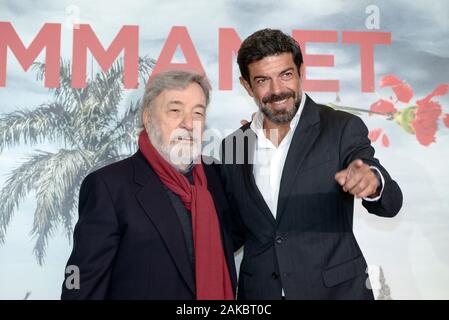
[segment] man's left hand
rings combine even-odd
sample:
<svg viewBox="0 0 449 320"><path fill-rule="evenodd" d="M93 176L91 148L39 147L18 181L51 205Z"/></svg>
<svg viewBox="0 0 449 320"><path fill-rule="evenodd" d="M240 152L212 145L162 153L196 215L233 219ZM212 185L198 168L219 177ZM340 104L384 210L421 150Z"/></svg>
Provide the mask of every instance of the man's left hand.
<svg viewBox="0 0 449 320"><path fill-rule="evenodd" d="M378 194L377 190L379 186L379 182L376 176L373 172L371 168L360 159L355 159L357 160L352 161L347 168L341 171L337 172L335 176L335 180L341 185L344 191L354 195L357 198L373 198L379 195Z"/></svg>

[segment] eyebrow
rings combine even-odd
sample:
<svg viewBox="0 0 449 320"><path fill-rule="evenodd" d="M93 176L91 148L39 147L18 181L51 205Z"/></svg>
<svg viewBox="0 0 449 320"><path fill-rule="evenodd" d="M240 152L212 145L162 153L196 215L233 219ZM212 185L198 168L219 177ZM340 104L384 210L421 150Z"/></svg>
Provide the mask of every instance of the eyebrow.
<svg viewBox="0 0 449 320"><path fill-rule="evenodd" d="M254 76L253 79L254 82L256 79L267 79L270 77L264 76Z"/></svg>
<svg viewBox="0 0 449 320"><path fill-rule="evenodd" d="M289 71L293 71L293 69L295 68L291 67L286 69L279 73L281 74L285 73Z"/></svg>
<svg viewBox="0 0 449 320"><path fill-rule="evenodd" d="M255 76L254 75L253 80L260 79L266 79L270 78L270 77L259 75L261 76ZM287 73L285 72L291 71L295 68L292 67L290 67L284 70L279 73L280 74Z"/></svg>
<svg viewBox="0 0 449 320"><path fill-rule="evenodd" d="M175 105L184 106L184 103L182 101L176 100L172 100L167 103L167 107L173 104ZM201 104L198 104L193 107L193 108L197 108L199 107L205 109L206 109L206 106L205 106Z"/></svg>
<svg viewBox="0 0 449 320"><path fill-rule="evenodd" d="M181 101L177 100L171 100L173 101L169 101L167 104L167 106L172 105L170 104L174 104L182 106L185 104Z"/></svg>

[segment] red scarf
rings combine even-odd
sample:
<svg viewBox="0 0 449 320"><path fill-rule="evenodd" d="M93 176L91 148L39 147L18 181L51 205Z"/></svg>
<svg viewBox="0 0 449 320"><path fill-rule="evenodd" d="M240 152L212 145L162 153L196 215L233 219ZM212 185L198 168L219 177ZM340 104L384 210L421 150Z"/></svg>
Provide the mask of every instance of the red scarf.
<svg viewBox="0 0 449 320"><path fill-rule="evenodd" d="M232 287L221 240L219 223L213 200L211 195L207 188L207 180L202 163L196 164L192 170L194 185L190 185L188 179L169 164L158 152L151 143L145 129L140 134L138 143L139 149L165 186L180 197L186 208L191 212L195 258L196 298L199 300L233 300L234 298Z"/></svg>

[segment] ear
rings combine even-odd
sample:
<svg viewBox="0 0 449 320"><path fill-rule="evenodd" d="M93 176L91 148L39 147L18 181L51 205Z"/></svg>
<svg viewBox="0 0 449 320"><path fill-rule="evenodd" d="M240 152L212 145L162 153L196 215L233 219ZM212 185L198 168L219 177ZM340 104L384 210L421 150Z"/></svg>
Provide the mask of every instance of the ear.
<svg viewBox="0 0 449 320"><path fill-rule="evenodd" d="M250 83L249 83L242 77L239 78L241 84L245 89L250 96L253 97L254 97L254 94L252 89Z"/></svg>

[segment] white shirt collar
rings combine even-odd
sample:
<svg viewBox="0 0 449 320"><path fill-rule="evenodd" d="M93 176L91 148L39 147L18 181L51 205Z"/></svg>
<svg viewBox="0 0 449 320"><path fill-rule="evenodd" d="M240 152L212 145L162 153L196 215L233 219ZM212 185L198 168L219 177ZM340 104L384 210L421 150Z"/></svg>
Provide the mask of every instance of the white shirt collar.
<svg viewBox="0 0 449 320"><path fill-rule="evenodd" d="M251 123L250 127L256 134L257 138L257 148L276 148L269 139L267 139L263 131L263 125L264 115L260 109L255 115ZM281 146L289 143L297 126L299 122L300 117L304 108L306 98L306 94L302 91L300 105L294 117L290 123L290 129L286 137L282 141L280 145Z"/></svg>

